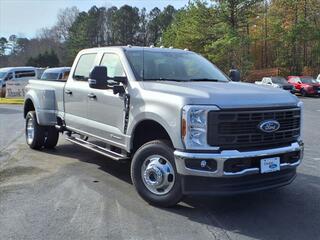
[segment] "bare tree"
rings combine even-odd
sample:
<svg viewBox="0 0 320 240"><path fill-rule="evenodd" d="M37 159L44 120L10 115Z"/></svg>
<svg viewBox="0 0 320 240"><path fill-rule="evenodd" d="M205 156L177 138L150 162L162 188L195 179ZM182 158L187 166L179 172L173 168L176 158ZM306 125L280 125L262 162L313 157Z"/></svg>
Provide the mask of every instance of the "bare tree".
<svg viewBox="0 0 320 240"><path fill-rule="evenodd" d="M79 14L79 10L77 7L73 6L74 7L62 9L58 14L57 19L58 19L56 24L54 28L56 32L60 39L60 41L64 41L68 39L69 35L69 30L76 18Z"/></svg>

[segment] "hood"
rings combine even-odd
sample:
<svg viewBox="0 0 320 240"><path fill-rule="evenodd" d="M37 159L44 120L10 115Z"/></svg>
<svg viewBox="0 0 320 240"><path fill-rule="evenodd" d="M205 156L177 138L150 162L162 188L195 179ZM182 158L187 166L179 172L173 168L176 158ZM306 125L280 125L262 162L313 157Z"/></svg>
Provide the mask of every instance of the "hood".
<svg viewBox="0 0 320 240"><path fill-rule="evenodd" d="M235 108L267 107L286 106L295 106L298 102L298 98L290 93L281 89L271 88L264 86L247 83L231 82L173 82L165 81L159 82L143 82L141 86L145 91L155 91L154 96L162 93L165 95L169 94L171 95L180 96L185 104L203 104L216 105L222 109ZM159 95L157 96L161 97L163 96Z"/></svg>

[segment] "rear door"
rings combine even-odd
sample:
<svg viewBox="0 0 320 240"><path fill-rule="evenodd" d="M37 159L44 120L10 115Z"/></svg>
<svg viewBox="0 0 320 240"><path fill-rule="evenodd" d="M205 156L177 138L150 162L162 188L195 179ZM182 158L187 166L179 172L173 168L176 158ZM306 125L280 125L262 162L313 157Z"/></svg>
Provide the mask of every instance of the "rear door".
<svg viewBox="0 0 320 240"><path fill-rule="evenodd" d="M90 89L90 94L94 94L95 98L90 98L88 101L88 118L90 122L89 127L89 132L98 137L101 138L114 145L122 146L125 141L123 132L124 126L124 98L118 95L114 95L112 88L103 90L99 89ZM120 59L119 55L115 53L104 53L100 65L102 66L106 66L108 73L108 77L122 77L126 76L123 66Z"/></svg>
<svg viewBox="0 0 320 240"><path fill-rule="evenodd" d="M88 95L89 87L88 82L89 74L95 64L97 53L83 53L79 58L71 77L69 77L64 90L65 112L65 120L67 128L74 130L78 132L82 132L86 133L88 130L87 112L88 106Z"/></svg>

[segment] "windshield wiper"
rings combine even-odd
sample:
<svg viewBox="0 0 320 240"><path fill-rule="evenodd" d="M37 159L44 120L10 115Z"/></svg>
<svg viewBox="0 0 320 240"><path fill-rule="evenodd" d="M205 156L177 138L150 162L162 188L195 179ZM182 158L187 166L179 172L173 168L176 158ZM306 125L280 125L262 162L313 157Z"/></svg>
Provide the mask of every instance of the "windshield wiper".
<svg viewBox="0 0 320 240"><path fill-rule="evenodd" d="M190 79L190 81L199 81L214 82L224 82L226 81L217 79L205 78L192 78L194 79Z"/></svg>
<svg viewBox="0 0 320 240"><path fill-rule="evenodd" d="M181 79L177 79L163 78L152 78L154 79L150 78L152 79L143 79L143 81L169 81L184 82L188 81L190 80Z"/></svg>

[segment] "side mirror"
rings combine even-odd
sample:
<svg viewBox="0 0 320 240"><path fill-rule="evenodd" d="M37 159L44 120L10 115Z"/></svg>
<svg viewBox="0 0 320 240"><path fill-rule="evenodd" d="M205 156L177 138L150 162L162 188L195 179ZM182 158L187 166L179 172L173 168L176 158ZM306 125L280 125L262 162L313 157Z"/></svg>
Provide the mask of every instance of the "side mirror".
<svg viewBox="0 0 320 240"><path fill-rule="evenodd" d="M240 80L240 71L236 69L231 69L230 72L229 76L232 81L236 82L240 82L241 78Z"/></svg>
<svg viewBox="0 0 320 240"><path fill-rule="evenodd" d="M118 83L121 83L125 85L126 83L127 85L127 77L113 77L112 80Z"/></svg>
<svg viewBox="0 0 320 240"><path fill-rule="evenodd" d="M125 93L125 88L121 85L117 85L113 86L113 94L117 95L115 94L117 94L121 95Z"/></svg>
<svg viewBox="0 0 320 240"><path fill-rule="evenodd" d="M108 79L107 74L107 67L103 66L95 66L90 73L88 81L90 88L99 89L107 89L108 87L108 82L107 84Z"/></svg>

